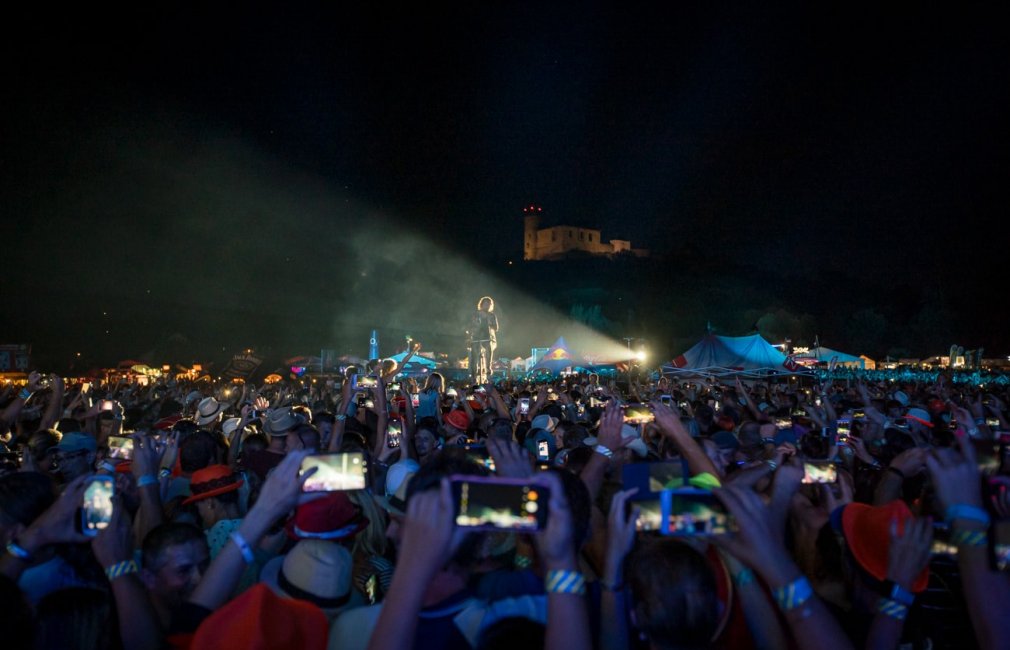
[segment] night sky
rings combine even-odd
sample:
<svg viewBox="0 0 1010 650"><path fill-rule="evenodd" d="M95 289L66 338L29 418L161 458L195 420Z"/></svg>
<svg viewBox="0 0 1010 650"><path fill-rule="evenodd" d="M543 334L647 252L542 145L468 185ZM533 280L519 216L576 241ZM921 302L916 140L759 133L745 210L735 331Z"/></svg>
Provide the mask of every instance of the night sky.
<svg viewBox="0 0 1010 650"><path fill-rule="evenodd" d="M36 357L58 367L82 348L90 364L143 355L222 352L257 344L295 355L355 343L373 326L445 334L456 326L445 314L504 284L566 313L576 297L544 290L536 276L554 276L557 265L521 266L521 207L536 201L551 222L600 227L605 238L625 238L654 252L650 267L601 266L579 279L621 274L596 286L614 337L630 329L673 354L714 318L724 334L744 334L752 316L779 310L811 318L827 345L880 355L893 348L924 356L951 342L1010 355L1005 292L1006 190L1010 167L1010 46L1001 21L977 9L842 3L736 7L710 3L469 3L433 8L282 5L252 9L185 2L110 9L91 5L11 16L5 21L0 166L5 267L0 343L32 343ZM695 306L686 317L673 306L630 317L614 307L616 284L654 299ZM860 338L843 316L870 310L887 321L886 335ZM388 324L363 297L404 308ZM718 310L703 298L709 283L720 288ZM908 328L930 329L936 334L904 341ZM548 342L513 340L515 348ZM448 283L426 297L427 285Z"/></svg>

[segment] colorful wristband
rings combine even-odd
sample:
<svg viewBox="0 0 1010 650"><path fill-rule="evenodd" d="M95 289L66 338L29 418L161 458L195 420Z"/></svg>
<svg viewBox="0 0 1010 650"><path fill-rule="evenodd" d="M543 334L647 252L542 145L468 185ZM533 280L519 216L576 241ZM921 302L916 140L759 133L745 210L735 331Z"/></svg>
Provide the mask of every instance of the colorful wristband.
<svg viewBox="0 0 1010 650"><path fill-rule="evenodd" d="M790 611L799 607L808 601L813 595L813 590L807 578L802 576L785 586L773 590L773 594L778 605L781 611L786 612Z"/></svg>
<svg viewBox="0 0 1010 650"><path fill-rule="evenodd" d="M142 488L151 485L157 485L159 482L158 478L152 474L145 474L147 475L140 476L137 480L137 484L138 488Z"/></svg>
<svg viewBox="0 0 1010 650"><path fill-rule="evenodd" d="M887 598L882 598L878 601L877 610L878 612L899 621L904 621L908 613L908 607L903 604Z"/></svg>
<svg viewBox="0 0 1010 650"><path fill-rule="evenodd" d="M24 562L31 562L33 558L31 553L13 540L7 544L6 549L9 554Z"/></svg>
<svg viewBox="0 0 1010 650"><path fill-rule="evenodd" d="M545 589L547 593L563 594L584 595L586 590L585 585L585 578L578 571L557 570L555 571L548 571L545 580Z"/></svg>
<svg viewBox="0 0 1010 650"><path fill-rule="evenodd" d="M594 449L595 452L600 454L609 459L613 457L613 451L607 447L599 443Z"/></svg>
<svg viewBox="0 0 1010 650"><path fill-rule="evenodd" d="M991 520L989 514L983 509L973 506L962 504L955 504L948 507L945 514L945 518L948 525L957 519L963 519L977 522L988 526Z"/></svg>
<svg viewBox="0 0 1010 650"><path fill-rule="evenodd" d="M248 543L238 531L235 531L230 534L230 538L237 546L246 564L252 564L255 559L252 549Z"/></svg>
<svg viewBox="0 0 1010 650"><path fill-rule="evenodd" d="M139 568L135 560L126 560L111 565L105 569L105 574L110 582L120 577L138 572Z"/></svg>
<svg viewBox="0 0 1010 650"><path fill-rule="evenodd" d="M952 532L950 540L956 546L963 546L979 547L987 545L987 532L984 530L971 530L959 529Z"/></svg>

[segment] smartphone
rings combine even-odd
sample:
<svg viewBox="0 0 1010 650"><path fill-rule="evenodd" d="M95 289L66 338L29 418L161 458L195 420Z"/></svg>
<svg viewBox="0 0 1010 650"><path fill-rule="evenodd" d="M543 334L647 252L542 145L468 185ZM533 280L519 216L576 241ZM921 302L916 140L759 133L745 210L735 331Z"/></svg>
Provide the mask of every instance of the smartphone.
<svg viewBox="0 0 1010 650"><path fill-rule="evenodd" d="M132 438L127 436L109 436L108 441L108 457L121 460L132 460L134 448L134 442Z"/></svg>
<svg viewBox="0 0 1010 650"><path fill-rule="evenodd" d="M791 418L775 418L774 422L776 429L781 430L788 429L792 427L792 422Z"/></svg>
<svg viewBox="0 0 1010 650"><path fill-rule="evenodd" d="M840 440L844 437L847 438L851 432L851 428L852 422L851 418L843 417L837 420L837 433Z"/></svg>
<svg viewBox="0 0 1010 650"><path fill-rule="evenodd" d="M679 401L678 404L679 408L686 410L689 406L689 402L687 401Z"/></svg>
<svg viewBox="0 0 1010 650"><path fill-rule="evenodd" d="M524 397L519 399L519 413L522 415L529 415L530 398Z"/></svg>
<svg viewBox="0 0 1010 650"><path fill-rule="evenodd" d="M303 474L314 467L319 469L304 482L302 492L329 492L366 489L366 467L363 454L359 452L349 452L347 453L324 454L308 456L303 459L299 474Z"/></svg>
<svg viewBox="0 0 1010 650"><path fill-rule="evenodd" d="M481 444L466 444L461 447L469 457L479 464L482 465L492 472L496 470L494 461L485 445Z"/></svg>
<svg viewBox="0 0 1010 650"><path fill-rule="evenodd" d="M864 409L857 409L853 411L852 418L855 421L860 421L865 419L866 415Z"/></svg>
<svg viewBox="0 0 1010 650"><path fill-rule="evenodd" d="M987 426L991 429L998 429L1000 425L1000 420L997 418L987 417L986 422Z"/></svg>
<svg viewBox="0 0 1010 650"><path fill-rule="evenodd" d="M398 382L393 382L388 385L388 390L392 392L399 392L402 385Z"/></svg>
<svg viewBox="0 0 1010 650"><path fill-rule="evenodd" d="M801 483L806 484L831 483L837 482L837 469L835 465L828 461L804 461L804 476Z"/></svg>
<svg viewBox="0 0 1010 650"><path fill-rule="evenodd" d="M931 546L931 554L934 556L946 556L949 558L956 559L958 552L957 546L950 541L950 529L943 523L935 523L933 526L933 540Z"/></svg>
<svg viewBox="0 0 1010 650"><path fill-rule="evenodd" d="M413 408L418 408L420 404L420 398L419 393L411 393L411 403Z"/></svg>
<svg viewBox="0 0 1010 650"><path fill-rule="evenodd" d="M402 429L402 423L398 420L390 419L387 424L387 446L390 448L399 448L401 443Z"/></svg>
<svg viewBox="0 0 1010 650"><path fill-rule="evenodd" d="M90 391L91 386L91 382L83 382L81 385L81 393L84 394Z"/></svg>
<svg viewBox="0 0 1010 650"><path fill-rule="evenodd" d="M493 477L457 476L450 477L455 505L455 522L457 526L479 530L538 531L545 527L548 513L549 491L546 487L530 483L523 479L512 479Z"/></svg>
<svg viewBox="0 0 1010 650"><path fill-rule="evenodd" d="M111 400L101 400L100 405L100 411L112 411L114 407L114 402Z"/></svg>
<svg viewBox="0 0 1010 650"><path fill-rule="evenodd" d="M633 425L648 423L655 421L655 414L650 410L648 406L639 404L629 404L622 407L624 415L624 422Z"/></svg>
<svg viewBox="0 0 1010 650"><path fill-rule="evenodd" d="M661 491L688 487L687 480L689 475L682 460L640 463L630 463L622 466L622 488L626 490L638 487L638 492L631 498L645 500L656 497Z"/></svg>
<svg viewBox="0 0 1010 650"><path fill-rule="evenodd" d="M544 440L538 440L538 448L537 457L538 461L547 461L550 459L549 450L549 446L548 441Z"/></svg>
<svg viewBox="0 0 1010 650"><path fill-rule="evenodd" d="M372 388L378 386L378 381L376 377L370 376L362 376L354 375L352 381L352 389L365 388Z"/></svg>
<svg viewBox="0 0 1010 650"><path fill-rule="evenodd" d="M102 530L108 527L112 517L113 509L114 481L112 476L93 476L89 481L83 495L81 527L82 532L87 536L94 537Z"/></svg>
<svg viewBox="0 0 1010 650"><path fill-rule="evenodd" d="M709 491L692 489L680 489L676 490L665 490L661 493L662 521L661 531L663 535L686 537L703 537L724 535L735 528L731 516L720 501Z"/></svg>
<svg viewBox="0 0 1010 650"><path fill-rule="evenodd" d="M670 395L661 395L660 398L661 403L669 407L672 403L672 396Z"/></svg>

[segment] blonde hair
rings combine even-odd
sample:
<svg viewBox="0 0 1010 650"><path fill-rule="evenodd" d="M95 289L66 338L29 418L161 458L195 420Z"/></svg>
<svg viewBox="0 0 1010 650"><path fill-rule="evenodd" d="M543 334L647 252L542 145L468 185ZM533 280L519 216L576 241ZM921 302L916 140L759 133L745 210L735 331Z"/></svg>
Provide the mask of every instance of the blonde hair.
<svg viewBox="0 0 1010 650"><path fill-rule="evenodd" d="M381 556L385 554L387 544L386 531L388 523L385 511L380 508L373 497L364 490L347 491L346 494L351 502L360 507L362 515L369 520L369 524L355 537L352 552L353 557L366 557Z"/></svg>

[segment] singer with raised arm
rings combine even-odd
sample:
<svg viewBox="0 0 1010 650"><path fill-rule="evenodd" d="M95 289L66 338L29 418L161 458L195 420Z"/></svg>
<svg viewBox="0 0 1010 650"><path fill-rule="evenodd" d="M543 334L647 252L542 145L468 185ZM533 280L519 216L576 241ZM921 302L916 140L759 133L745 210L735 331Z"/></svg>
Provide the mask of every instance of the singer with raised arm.
<svg viewBox="0 0 1010 650"><path fill-rule="evenodd" d="M474 384L483 384L489 382L492 372L493 355L496 348L496 336L498 329L498 322L494 310L494 301L490 296L485 296L478 301L477 310L472 319L469 331L470 339L470 369Z"/></svg>

